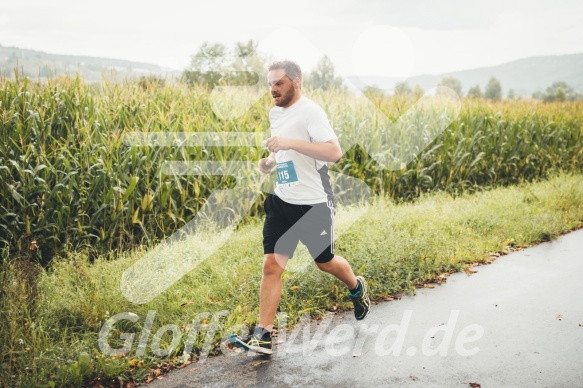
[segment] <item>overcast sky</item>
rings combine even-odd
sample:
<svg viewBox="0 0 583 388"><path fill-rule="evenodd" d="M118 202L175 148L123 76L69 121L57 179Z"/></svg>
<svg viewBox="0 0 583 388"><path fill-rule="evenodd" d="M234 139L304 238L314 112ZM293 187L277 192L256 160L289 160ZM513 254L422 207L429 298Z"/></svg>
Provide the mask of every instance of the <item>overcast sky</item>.
<svg viewBox="0 0 583 388"><path fill-rule="evenodd" d="M26 0L12 1L2 0L0 7L0 44L44 51L52 53L108 57L152 63L182 70L204 41L230 43L252 39L259 41L261 52L272 54L272 59L287 58L294 59L305 69L310 69L324 53L329 56L340 73L346 75L367 75L400 76L445 72L499 64L529 56L583 53L583 0L398 0L347 0L325 1L301 0L286 2L262 1L214 1L86 0Z"/></svg>

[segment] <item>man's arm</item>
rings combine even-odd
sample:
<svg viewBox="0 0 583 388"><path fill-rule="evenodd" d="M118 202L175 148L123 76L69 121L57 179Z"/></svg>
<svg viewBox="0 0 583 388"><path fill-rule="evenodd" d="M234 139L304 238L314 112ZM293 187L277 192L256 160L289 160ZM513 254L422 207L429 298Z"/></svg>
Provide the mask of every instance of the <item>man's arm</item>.
<svg viewBox="0 0 583 388"><path fill-rule="evenodd" d="M272 137L267 140L267 147L273 154L281 150L287 150L291 149L295 151L321 161L330 162L338 162L342 156L342 151L338 141L335 139L319 143L314 143L293 139L278 137Z"/></svg>

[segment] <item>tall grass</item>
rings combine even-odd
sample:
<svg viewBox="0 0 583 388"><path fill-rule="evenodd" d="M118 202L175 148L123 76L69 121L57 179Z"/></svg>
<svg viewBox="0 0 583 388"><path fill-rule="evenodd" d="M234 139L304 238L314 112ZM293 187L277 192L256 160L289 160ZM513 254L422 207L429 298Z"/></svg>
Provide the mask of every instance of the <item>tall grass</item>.
<svg viewBox="0 0 583 388"><path fill-rule="evenodd" d="M15 80L0 79L0 246L9 247L12 254L32 256L44 264L65 247L105 252L158 241L170 235L193 217L213 190L233 186L233 179L217 176L200 177L163 175L161 171L164 161L256 161L267 153L254 143L241 147L128 147L123 144L124 135L130 132L253 132L268 137L269 124L267 113L272 104L268 95L259 99L242 115L232 120L223 120L213 109L209 90L196 86L139 82L87 84L78 78L61 78L39 85L17 75ZM333 167L338 171L363 180L377 193L382 193L396 200L413 200L423 191L442 190L455 194L545 177L555 170L580 171L583 166L583 102L543 104L532 100L491 103L480 100L468 100L463 103L461 115L403 170L385 171L359 145L346 150L343 160ZM306 91L307 95L321 103L339 134L356 139L374 138L383 133L387 120L396 120L414 101L406 98L376 97L371 101L379 110L371 110L369 99L355 99L344 91ZM252 214L261 214L259 199L252 207Z"/></svg>

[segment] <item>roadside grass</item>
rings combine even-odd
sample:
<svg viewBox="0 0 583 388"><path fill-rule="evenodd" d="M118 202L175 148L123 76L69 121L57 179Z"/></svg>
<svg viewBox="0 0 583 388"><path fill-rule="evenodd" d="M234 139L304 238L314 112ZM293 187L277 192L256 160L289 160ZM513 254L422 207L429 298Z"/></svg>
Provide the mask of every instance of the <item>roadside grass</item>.
<svg viewBox="0 0 583 388"><path fill-rule="evenodd" d="M129 302L121 294L120 281L123 272L149 251L145 246L128 253L103 256L91 263L86 253L74 252L53 261L49 270L8 260L6 251L0 274L1 355L0 386L66 386L126 384L130 382L142 382L189 359L199 357L206 346L212 354L219 352L220 339L236 325L253 326L257 321L262 257L261 232L262 220L250 219L245 222L217 252L152 301L138 306ZM546 181L522 184L453 198L446 193L433 193L422 196L412 203L395 204L385 199L375 198L371 204L362 207L340 208L337 214L337 252L348 260L356 272L367 277L372 298L378 301L408 293L427 283L444 281L444 274L465 270L470 264L491 262L498 253L529 246L581 227L583 222L583 176L561 173ZM285 274L280 310L287 315L287 327L298 321L302 314L309 312L312 318L320 318L330 311L349 309L351 304L344 286L330 276L318 271L302 247L291 261ZM151 333L170 323L179 327L180 341L170 354L162 356L152 353L151 339L143 356L136 356L138 342L149 311L155 312ZM111 348L122 347L122 333L135 333L130 352L124 355L104 355L98 345L99 332L108 319L122 311L137 314L137 321L121 320L114 327L109 338ZM189 323L199 320L203 328L192 336L193 351L183 355L189 334ZM173 338L169 330L160 340L160 349L168 349ZM221 321L213 321L212 315L222 311ZM190 249L202 249L200 241Z"/></svg>

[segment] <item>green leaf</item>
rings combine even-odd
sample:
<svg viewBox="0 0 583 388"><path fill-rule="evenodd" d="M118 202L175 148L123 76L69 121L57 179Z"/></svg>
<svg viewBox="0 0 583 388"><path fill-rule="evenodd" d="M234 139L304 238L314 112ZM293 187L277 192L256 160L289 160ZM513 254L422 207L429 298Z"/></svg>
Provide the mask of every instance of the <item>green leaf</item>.
<svg viewBox="0 0 583 388"><path fill-rule="evenodd" d="M125 202L128 198L133 192L138 182L139 178L135 176L133 176L128 187L125 191L122 201Z"/></svg>

